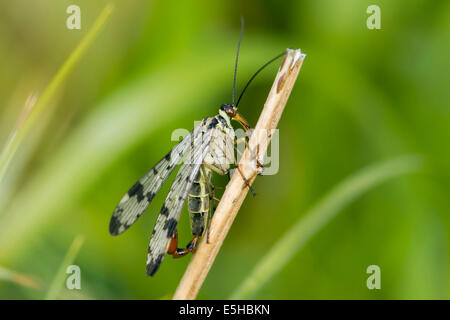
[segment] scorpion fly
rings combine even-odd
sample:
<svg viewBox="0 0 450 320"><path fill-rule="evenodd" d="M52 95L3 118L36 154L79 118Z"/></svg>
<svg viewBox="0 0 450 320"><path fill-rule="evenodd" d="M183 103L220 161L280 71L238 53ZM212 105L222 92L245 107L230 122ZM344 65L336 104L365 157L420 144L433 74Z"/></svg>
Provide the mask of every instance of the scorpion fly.
<svg viewBox="0 0 450 320"><path fill-rule="evenodd" d="M222 104L217 115L213 117L205 118L145 175L133 185L123 197L115 209L110 221L109 229L110 235L119 235L129 228L142 214L150 204L159 190L178 164L182 163L158 216L150 241L148 249L146 272L148 276L153 276L159 268L165 256L169 254L176 258L184 256L189 253L194 253L200 238L208 227L211 208L210 201L215 199L211 179L212 172L224 175L234 171L230 165L236 165L234 158L234 130L231 124L231 120L235 120L241 124L246 132L251 127L243 116L237 112L237 107L246 89L257 74L268 65L284 54L280 54L261 67L248 81L235 104L235 96L236 76L240 46L244 28L244 22L241 18L241 32L236 55L233 85L232 104ZM190 221L193 238L185 248L178 248L177 226L186 197L188 201L188 210L190 214ZM250 190L254 193L248 182L236 166Z"/></svg>

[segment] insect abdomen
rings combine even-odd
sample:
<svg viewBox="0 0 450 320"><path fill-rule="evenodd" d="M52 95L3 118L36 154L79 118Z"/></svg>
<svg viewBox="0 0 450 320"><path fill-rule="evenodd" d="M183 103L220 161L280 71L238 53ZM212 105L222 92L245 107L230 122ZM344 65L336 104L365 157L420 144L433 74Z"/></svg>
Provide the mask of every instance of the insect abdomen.
<svg viewBox="0 0 450 320"><path fill-rule="evenodd" d="M190 213L190 217L192 234L195 235L202 236L205 226L209 208L209 195L206 183L207 183L206 179L203 175L201 169L193 183L189 192L188 197L188 210Z"/></svg>

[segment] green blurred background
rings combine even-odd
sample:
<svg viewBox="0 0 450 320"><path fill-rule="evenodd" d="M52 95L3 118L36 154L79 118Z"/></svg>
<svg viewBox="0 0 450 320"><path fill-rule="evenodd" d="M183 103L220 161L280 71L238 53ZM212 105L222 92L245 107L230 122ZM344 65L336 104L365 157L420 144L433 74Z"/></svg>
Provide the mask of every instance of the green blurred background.
<svg viewBox="0 0 450 320"><path fill-rule="evenodd" d="M280 123L280 169L277 175L256 178L257 198L247 197L200 293L200 299L225 299L243 282L265 253L305 212L339 182L367 165L409 153L424 155L425 165L418 173L400 176L370 190L344 209L297 252L288 264L251 297L265 299L447 299L450 295L449 237L450 141L449 79L450 67L450 1L364 1L358 0L280 1L93 1L20 0L0 2L0 145L3 149L31 93L39 97L108 3L114 3L114 10L99 33L52 96L16 154L1 184L0 201L0 299L43 299L75 237L82 234L85 240L74 262L82 271L81 291L61 289L57 298L119 299L170 299L190 259L166 259L154 279L145 276L146 251L153 225L169 186L165 187L143 217L123 235L114 238L107 233L111 213L124 193L175 144L169 139L174 128L192 128L195 120L214 115L221 103L230 103L235 52L240 30L240 14L246 21L238 74L238 89L263 63L288 47L301 49L307 56ZM240 104L240 110L251 123L255 124L279 65L279 61L259 75ZM366 267L375 264L381 267L381 290L366 289ZM81 6L81 30L68 30L65 24L70 3ZM381 30L368 30L366 8L374 3L381 7ZM191 239L186 210L178 227L182 244ZM225 186L227 179L217 178L215 184Z"/></svg>

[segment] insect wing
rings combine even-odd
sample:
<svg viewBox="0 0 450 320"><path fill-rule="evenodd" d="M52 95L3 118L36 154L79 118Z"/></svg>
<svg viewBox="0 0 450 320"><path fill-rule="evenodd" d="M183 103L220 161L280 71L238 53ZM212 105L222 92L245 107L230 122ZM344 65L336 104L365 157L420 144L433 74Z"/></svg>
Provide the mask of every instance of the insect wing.
<svg viewBox="0 0 450 320"><path fill-rule="evenodd" d="M153 276L155 274L167 253L173 234L176 229L181 212L189 190L195 178L199 171L205 157L209 150L211 136L209 132L202 132L198 135L202 138L200 144L194 136L194 144L189 163L185 161L177 174L165 201L162 207L154 228L150 242L148 251L147 264L147 275Z"/></svg>
<svg viewBox="0 0 450 320"><path fill-rule="evenodd" d="M147 208L155 196L176 166L182 159L185 154L190 150L193 137L198 136L201 131L201 125L197 125L194 130L181 141L145 175L125 194L115 209L110 221L109 230L111 235L117 235L122 233L130 227L142 214Z"/></svg>

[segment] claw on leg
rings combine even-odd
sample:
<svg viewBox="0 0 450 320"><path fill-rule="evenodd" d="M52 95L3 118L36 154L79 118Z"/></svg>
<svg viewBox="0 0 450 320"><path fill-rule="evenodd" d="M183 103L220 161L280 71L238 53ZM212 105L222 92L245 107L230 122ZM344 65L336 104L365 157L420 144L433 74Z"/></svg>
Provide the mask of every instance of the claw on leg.
<svg viewBox="0 0 450 320"><path fill-rule="evenodd" d="M192 240L187 244L186 249L189 252L194 253L196 250L198 245L199 237L200 236L194 236Z"/></svg>

